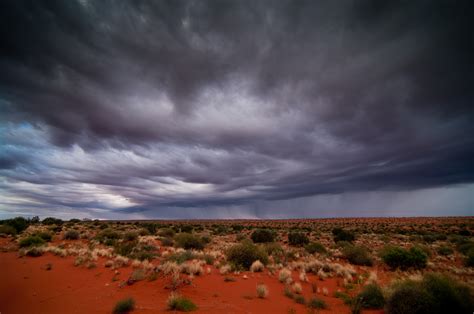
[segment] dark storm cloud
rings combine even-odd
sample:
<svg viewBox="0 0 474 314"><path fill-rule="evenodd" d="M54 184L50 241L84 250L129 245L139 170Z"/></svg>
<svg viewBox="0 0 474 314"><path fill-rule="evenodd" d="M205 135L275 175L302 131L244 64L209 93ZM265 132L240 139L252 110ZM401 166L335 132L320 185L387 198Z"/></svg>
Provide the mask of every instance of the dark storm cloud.
<svg viewBox="0 0 474 314"><path fill-rule="evenodd" d="M0 155L0 173L6 193L4 204L21 207L16 198L64 208L120 209L131 212L178 207L201 208L235 206L239 208L254 203L317 195L380 190L405 191L474 182L474 129L472 7L470 1L84 1L3 1L0 5L0 118L2 151Z"/></svg>

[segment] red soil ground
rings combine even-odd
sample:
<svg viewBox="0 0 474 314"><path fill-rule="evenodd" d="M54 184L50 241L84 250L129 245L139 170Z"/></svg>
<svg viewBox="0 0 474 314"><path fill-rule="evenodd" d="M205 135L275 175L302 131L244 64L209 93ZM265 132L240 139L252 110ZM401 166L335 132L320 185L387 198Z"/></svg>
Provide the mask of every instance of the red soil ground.
<svg viewBox="0 0 474 314"><path fill-rule="evenodd" d="M136 309L133 313L160 313L171 312L166 310L166 301L171 291L166 288L169 278L160 277L155 281L142 281L129 286L119 287L129 276L132 271L131 267L119 269L118 281L112 281L114 271L103 266L105 260L99 260L97 268L89 269L74 266L74 257L63 258L48 254L36 258L30 257L19 258L17 252L0 253L0 268L2 272L0 283L0 310L1 314L48 313L111 313L116 301L132 296L136 301ZM289 313L293 308L296 313L308 313L307 307L296 303L283 295L284 285L277 280L276 276L271 276L267 273L246 273L248 279L243 279L243 274L230 276L235 278L236 282L224 282L224 276L220 275L215 268L211 273L194 278L192 285L181 287L179 292L194 301L200 308L194 313ZM320 287L326 287L329 291L329 296L318 295L318 297L324 299L330 308L321 313L350 313L349 308L339 299L331 297L338 288L337 279L329 279L322 282L309 275L310 282L314 282ZM265 299L256 298L256 287L257 283L265 283L269 290L269 296ZM314 295L310 283L303 283L303 294L307 299ZM45 269L48 263L52 264L52 270ZM384 313L380 311L371 313Z"/></svg>

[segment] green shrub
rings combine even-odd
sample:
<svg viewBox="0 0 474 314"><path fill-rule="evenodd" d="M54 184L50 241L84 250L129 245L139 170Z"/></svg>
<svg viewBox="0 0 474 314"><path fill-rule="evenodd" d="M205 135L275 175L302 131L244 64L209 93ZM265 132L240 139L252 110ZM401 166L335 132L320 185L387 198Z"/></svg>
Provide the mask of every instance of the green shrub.
<svg viewBox="0 0 474 314"><path fill-rule="evenodd" d="M254 261L259 260L265 265L268 263L268 256L266 252L261 248L249 242L245 242L235 245L228 249L226 253L228 261L236 268L242 268L248 270Z"/></svg>
<svg viewBox="0 0 474 314"><path fill-rule="evenodd" d="M170 237L170 238L174 236L175 235L175 231L173 229L169 228L163 228L158 231L158 235L164 237Z"/></svg>
<svg viewBox="0 0 474 314"><path fill-rule="evenodd" d="M173 294L169 297L167 304L169 310L182 311L186 312L193 311L197 309L197 306L189 299L185 297Z"/></svg>
<svg viewBox="0 0 474 314"><path fill-rule="evenodd" d="M0 225L0 234L11 235L16 235L17 233L16 229L12 226L8 225Z"/></svg>
<svg viewBox="0 0 474 314"><path fill-rule="evenodd" d="M48 217L44 219L43 219L41 223L44 225L60 225L64 222L60 219L59 219L52 217Z"/></svg>
<svg viewBox="0 0 474 314"><path fill-rule="evenodd" d="M392 246L388 246L383 249L381 253L381 257L386 264L393 269L399 268L405 270L411 268L420 269L426 267L427 259L427 254L417 247L413 247L408 250L398 247Z"/></svg>
<svg viewBox="0 0 474 314"><path fill-rule="evenodd" d="M385 303L385 299L382 292L381 288L376 284L370 284L365 286L361 292L356 297L361 303L362 308L373 309L378 309L383 307Z"/></svg>
<svg viewBox="0 0 474 314"><path fill-rule="evenodd" d="M67 230L64 234L63 238L67 240L75 240L79 239L80 235L78 231L76 230Z"/></svg>
<svg viewBox="0 0 474 314"><path fill-rule="evenodd" d="M299 295L294 295L294 299L296 303L301 304L306 304L306 301L303 295L301 295L297 294Z"/></svg>
<svg viewBox="0 0 474 314"><path fill-rule="evenodd" d="M45 240L38 236L34 235L35 236L29 236L20 240L19 245L21 247L39 246L45 244Z"/></svg>
<svg viewBox="0 0 474 314"><path fill-rule="evenodd" d="M192 249L201 250L204 248L204 244L202 240L197 236L193 235L189 233L178 233L174 238L176 247L180 247L186 249Z"/></svg>
<svg viewBox="0 0 474 314"><path fill-rule="evenodd" d="M48 232L38 232L33 235L35 235L43 239L44 241L49 242L52 240L52 234Z"/></svg>
<svg viewBox="0 0 474 314"><path fill-rule="evenodd" d="M349 305L351 304L352 300L350 296L346 293L338 291L337 290L334 294L334 297L338 298L342 300L343 300L344 304Z"/></svg>
<svg viewBox="0 0 474 314"><path fill-rule="evenodd" d="M29 248L26 252L26 255L32 257L38 257L43 255L43 251L40 249L36 247L31 247L33 248Z"/></svg>
<svg viewBox="0 0 474 314"><path fill-rule="evenodd" d="M398 284L391 295L388 299L386 309L388 314L416 313L431 313L435 314L448 313L471 313L474 306L474 300L471 292L468 287L448 277L438 274L426 274L421 282L416 282L408 280Z"/></svg>
<svg viewBox="0 0 474 314"><path fill-rule="evenodd" d="M173 239L166 237L160 239L161 243L162 246L169 247L174 245L174 243Z"/></svg>
<svg viewBox="0 0 474 314"><path fill-rule="evenodd" d="M288 235L288 241L290 245L297 246L301 246L305 245L309 243L309 239L308 238L304 233L298 232L290 232Z"/></svg>
<svg viewBox="0 0 474 314"><path fill-rule="evenodd" d="M251 234L251 238L254 243L261 243L274 242L275 238L276 238L276 234L273 230L265 229L257 229Z"/></svg>
<svg viewBox="0 0 474 314"><path fill-rule="evenodd" d="M454 252L455 251L451 248L447 246L442 246L437 249L437 253L444 256L452 255Z"/></svg>
<svg viewBox="0 0 474 314"><path fill-rule="evenodd" d="M348 260L351 264L365 266L371 266L373 265L373 261L369 254L368 250L364 247L360 246L356 246L348 245L350 246L345 246L343 249L343 254Z"/></svg>
<svg viewBox="0 0 474 314"><path fill-rule="evenodd" d="M126 232L123 237L124 240L127 241L134 241L138 239L138 235L137 233L132 231L133 232Z"/></svg>
<svg viewBox="0 0 474 314"><path fill-rule="evenodd" d="M275 242L270 242L272 243L265 243L263 246L264 249L268 255L279 256L283 255L284 253L284 251L280 244Z"/></svg>
<svg viewBox="0 0 474 314"><path fill-rule="evenodd" d="M120 239L121 237L120 233L110 228L107 228L103 230L96 236L96 238L98 241L107 245L112 245L115 241L116 240Z"/></svg>
<svg viewBox="0 0 474 314"><path fill-rule="evenodd" d="M177 253L173 253L173 254L167 256L166 259L168 261L173 261L177 263L177 264L181 264L185 262L186 261L191 260L196 258L195 254L191 253L193 252L188 250L186 251Z"/></svg>
<svg viewBox="0 0 474 314"><path fill-rule="evenodd" d="M134 310L135 306L135 302L133 298L128 298L117 302L113 310L113 313L115 314L119 314L128 313Z"/></svg>
<svg viewBox="0 0 474 314"><path fill-rule="evenodd" d="M326 253L327 251L325 247L321 244L316 242L313 242L306 245L305 248L306 251L311 254L318 253Z"/></svg>
<svg viewBox="0 0 474 314"><path fill-rule="evenodd" d="M30 223L30 221L22 217L15 217L17 218L9 219L2 221L2 225L10 226L13 227L16 231L16 233L20 233L26 229L27 229Z"/></svg>
<svg viewBox="0 0 474 314"><path fill-rule="evenodd" d="M342 241L344 241L352 243L355 239L355 234L351 232L344 230L341 228L334 228L332 231L333 236L334 240L336 243Z"/></svg>
<svg viewBox="0 0 474 314"><path fill-rule="evenodd" d="M324 300L316 298L312 298L308 303L308 307L309 307L313 309L326 309L327 307L327 305Z"/></svg>

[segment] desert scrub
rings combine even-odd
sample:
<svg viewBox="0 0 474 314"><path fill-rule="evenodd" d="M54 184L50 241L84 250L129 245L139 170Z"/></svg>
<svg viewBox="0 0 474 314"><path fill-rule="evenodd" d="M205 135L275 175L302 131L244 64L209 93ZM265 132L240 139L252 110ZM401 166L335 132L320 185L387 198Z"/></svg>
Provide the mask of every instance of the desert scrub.
<svg viewBox="0 0 474 314"><path fill-rule="evenodd" d="M444 256L452 255L454 252L454 251L451 247L445 246L441 246L436 249L437 253Z"/></svg>
<svg viewBox="0 0 474 314"><path fill-rule="evenodd" d="M275 238L276 238L276 234L273 230L265 229L257 229L251 234L251 238L254 243L261 243L274 242Z"/></svg>
<svg viewBox="0 0 474 314"><path fill-rule="evenodd" d="M317 242L313 242L306 245L305 246L305 250L309 253L311 254L318 253L322 254L327 252L327 251L323 245Z"/></svg>
<svg viewBox="0 0 474 314"><path fill-rule="evenodd" d="M307 306L313 309L326 309L327 307L327 305L325 301L321 299L317 298L313 298L310 300L309 301L307 305L309 305Z"/></svg>
<svg viewBox="0 0 474 314"><path fill-rule="evenodd" d="M121 237L120 233L117 232L112 229L108 228L107 228L98 233L98 234L95 239L101 243L108 245L112 245L114 244L116 240L120 239Z"/></svg>
<svg viewBox="0 0 474 314"><path fill-rule="evenodd" d="M417 313L431 313L435 314L448 313L471 313L474 306L474 299L469 287L462 284L449 277L438 274L431 273L424 276L421 282L406 280L395 285L391 294L387 300L386 311L388 314Z"/></svg>
<svg viewBox="0 0 474 314"><path fill-rule="evenodd" d="M172 293L169 297L167 301L167 306L168 310L184 311L185 312L193 311L197 309L197 306L190 300L185 297L178 295L180 294Z"/></svg>
<svg viewBox="0 0 474 314"><path fill-rule="evenodd" d="M359 302L359 307L366 309L378 309L383 307L385 303L385 299L381 289L378 285L373 283L365 286L361 292L356 296L356 302Z"/></svg>
<svg viewBox="0 0 474 314"><path fill-rule="evenodd" d="M341 228L335 228L332 230L333 238L336 243L341 241L352 242L355 240L355 234L351 232L344 230Z"/></svg>
<svg viewBox="0 0 474 314"><path fill-rule="evenodd" d="M340 291L336 291L334 294L334 297L338 298L342 300L343 300L344 304L349 305L351 304L352 300L350 296L346 293Z"/></svg>
<svg viewBox="0 0 474 314"><path fill-rule="evenodd" d="M264 268L264 267L263 263L258 260L257 260L251 264L250 269L251 272L262 272Z"/></svg>
<svg viewBox="0 0 474 314"><path fill-rule="evenodd" d="M347 245L342 249L343 254L351 264L365 266L372 266L373 264L372 258L370 256L367 248L360 246Z"/></svg>
<svg viewBox="0 0 474 314"><path fill-rule="evenodd" d="M181 264L185 262L196 258L197 257L192 251L188 250L187 251L175 253L171 254L166 257L166 261L175 262L178 264Z"/></svg>
<svg viewBox="0 0 474 314"><path fill-rule="evenodd" d="M7 235L16 235L17 233L16 229L13 227L9 225L0 225L0 234Z"/></svg>
<svg viewBox="0 0 474 314"><path fill-rule="evenodd" d="M303 295L295 295L294 298L295 302L299 304L306 304L306 301Z"/></svg>
<svg viewBox="0 0 474 314"><path fill-rule="evenodd" d="M197 236L189 233L178 233L174 238L175 244L178 248L179 247L183 248L187 250L190 249L201 250L204 248L204 244L200 237Z"/></svg>
<svg viewBox="0 0 474 314"><path fill-rule="evenodd" d="M66 240L78 240L80 236L79 232L76 230L67 230L64 234L63 238Z"/></svg>
<svg viewBox="0 0 474 314"><path fill-rule="evenodd" d="M257 296L260 298L265 298L269 295L268 288L266 285L262 284L258 284L256 287Z"/></svg>
<svg viewBox="0 0 474 314"><path fill-rule="evenodd" d="M252 264L254 262L258 260L266 265L268 261L268 256L262 248L257 246L249 242L245 241L241 243L233 246L228 249L226 253L227 259L235 268L240 269L240 268L248 270Z"/></svg>
<svg viewBox="0 0 474 314"><path fill-rule="evenodd" d="M113 310L113 313L115 314L119 314L128 313L134 310L135 306L135 302L133 298L126 298L128 299L124 299L117 302Z"/></svg>
<svg viewBox="0 0 474 314"><path fill-rule="evenodd" d="M309 239L308 238L304 233L300 232L290 232L288 235L288 242L290 245L297 246L301 246L305 245L309 243Z"/></svg>
<svg viewBox="0 0 474 314"><path fill-rule="evenodd" d="M408 250L404 249L400 247L392 246L387 246L382 250L380 255L382 259L390 268L395 269L399 268L405 270L410 268L419 269L426 267L427 260L427 256L425 252L419 248L413 247Z"/></svg>
<svg viewBox="0 0 474 314"><path fill-rule="evenodd" d="M285 268L281 269L279 273L279 277L278 277L280 282L284 283L288 282L289 279L291 279L291 271L288 269Z"/></svg>
<svg viewBox="0 0 474 314"><path fill-rule="evenodd" d="M20 240L19 245L21 247L39 246L45 244L45 240L40 237L36 235L32 236L29 236Z"/></svg>

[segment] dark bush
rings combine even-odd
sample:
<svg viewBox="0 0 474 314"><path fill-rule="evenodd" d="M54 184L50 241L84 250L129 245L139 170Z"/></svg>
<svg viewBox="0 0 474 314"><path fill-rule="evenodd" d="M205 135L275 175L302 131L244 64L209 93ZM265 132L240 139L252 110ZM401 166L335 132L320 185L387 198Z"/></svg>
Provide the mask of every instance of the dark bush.
<svg viewBox="0 0 474 314"><path fill-rule="evenodd" d="M16 233L20 233L26 229L27 228L28 228L30 221L22 217L16 217L16 218L5 220L1 223L4 225L10 226L14 228L16 231Z"/></svg>
<svg viewBox="0 0 474 314"><path fill-rule="evenodd" d="M45 240L40 237L35 235L36 236L29 236L20 240L19 245L21 247L39 246L45 244Z"/></svg>
<svg viewBox="0 0 474 314"><path fill-rule="evenodd" d="M308 307L309 307L313 309L326 309L327 307L327 305L324 300L316 298L311 298L313 299L309 300L308 305L307 303Z"/></svg>
<svg viewBox="0 0 474 314"><path fill-rule="evenodd" d="M348 260L351 264L365 266L371 266L373 265L373 261L368 251L365 247L359 246L355 246L349 245L351 246L345 246L343 249L343 254Z"/></svg>
<svg viewBox="0 0 474 314"><path fill-rule="evenodd" d="M335 228L332 230L334 241L337 242L342 241L353 242L355 239L355 234L351 232L344 230L341 228Z"/></svg>
<svg viewBox="0 0 474 314"><path fill-rule="evenodd" d="M42 220L42 224L47 225L60 225L64 222L60 219L59 219L52 217L48 217Z"/></svg>
<svg viewBox="0 0 474 314"><path fill-rule="evenodd" d="M452 255L454 252L455 251L451 248L447 246L442 246L438 248L437 251L438 254L446 256L448 255Z"/></svg>
<svg viewBox="0 0 474 314"><path fill-rule="evenodd" d="M43 255L43 251L40 249L36 247L32 247L26 251L26 255L32 257L38 257Z"/></svg>
<svg viewBox="0 0 474 314"><path fill-rule="evenodd" d="M408 280L396 286L394 291L387 301L387 305L386 309L388 314L420 313L431 313L435 314L448 313L471 313L474 306L474 301L473 296L468 287L448 277L438 274L426 274L421 282L415 282Z"/></svg>
<svg viewBox="0 0 474 314"><path fill-rule="evenodd" d="M306 251L311 254L318 253L326 253L327 251L325 247L321 244L316 242L313 242L306 245L305 248Z"/></svg>
<svg viewBox="0 0 474 314"><path fill-rule="evenodd" d="M0 225L0 234L9 235L16 235L17 232L15 228L9 225Z"/></svg>
<svg viewBox="0 0 474 314"><path fill-rule="evenodd" d="M373 309L378 309L383 307L385 303L385 299L382 292L381 288L376 284L369 284L364 287L362 291L358 294L356 298L359 299L362 308Z"/></svg>
<svg viewBox="0 0 474 314"><path fill-rule="evenodd" d="M227 259L234 267L239 269L242 268L248 270L254 261L259 260L266 265L268 262L268 256L266 252L261 248L247 241L242 243L235 245L228 249L226 253Z"/></svg>
<svg viewBox="0 0 474 314"><path fill-rule="evenodd" d="M468 267L474 267L474 249L469 250L466 255L465 265Z"/></svg>
<svg viewBox="0 0 474 314"><path fill-rule="evenodd" d="M254 243L261 243L274 242L275 238L276 238L276 234L273 230L265 229L257 229L251 234L251 238Z"/></svg>
<svg viewBox="0 0 474 314"><path fill-rule="evenodd" d="M132 232L126 232L123 237L125 241L134 241L138 239L138 234L136 232L130 231Z"/></svg>
<svg viewBox="0 0 474 314"><path fill-rule="evenodd" d="M166 237L160 239L161 243L162 246L169 247L174 245L174 243L173 239Z"/></svg>
<svg viewBox="0 0 474 314"><path fill-rule="evenodd" d="M297 246L301 246L305 245L309 243L309 239L308 238L304 233L298 232L290 232L288 235L288 241L290 245Z"/></svg>
<svg viewBox="0 0 474 314"><path fill-rule="evenodd" d="M121 237L120 233L112 229L108 228L103 230L96 236L96 238L97 240L102 243L109 245L113 245L114 241L120 239Z"/></svg>
<svg viewBox="0 0 474 314"><path fill-rule="evenodd" d="M52 240L52 235L48 232L39 232L35 234L37 236L43 239L44 241L49 242Z"/></svg>
<svg viewBox="0 0 474 314"><path fill-rule="evenodd" d="M175 235L175 231L173 229L169 228L163 228L158 231L158 235L164 237L173 237Z"/></svg>
<svg viewBox="0 0 474 314"><path fill-rule="evenodd" d="M187 251L177 253L173 253L173 254L167 256L166 259L168 261L172 261L178 263L176 264L181 264L185 262L186 261L191 260L196 258L195 253L194 255L192 251L187 250Z"/></svg>
<svg viewBox="0 0 474 314"><path fill-rule="evenodd" d="M118 302L117 302L113 310L113 313L116 314L121 314L128 313L134 310L135 306L135 302L133 298L129 298L127 299L122 300Z"/></svg>
<svg viewBox="0 0 474 314"><path fill-rule="evenodd" d="M174 238L176 247L180 247L186 249L192 249L201 250L204 248L204 244L202 240L198 236L188 233L178 233Z"/></svg>
<svg viewBox="0 0 474 314"><path fill-rule="evenodd" d="M193 311L197 309L197 306L189 299L185 297L176 295L169 298L167 303L168 309L169 310L181 311L186 312Z"/></svg>
<svg viewBox="0 0 474 314"><path fill-rule="evenodd" d="M63 238L67 240L75 240L79 239L80 235L78 231L76 230L67 230L64 234Z"/></svg>
<svg viewBox="0 0 474 314"><path fill-rule="evenodd" d="M419 248L413 247L408 250L398 247L392 246L388 246L383 249L381 253L381 257L386 264L393 269L399 268L405 270L410 268L419 269L426 267L427 260L427 256L425 252Z"/></svg>

